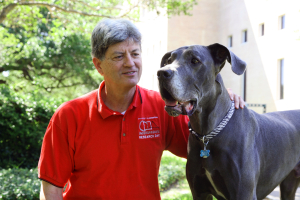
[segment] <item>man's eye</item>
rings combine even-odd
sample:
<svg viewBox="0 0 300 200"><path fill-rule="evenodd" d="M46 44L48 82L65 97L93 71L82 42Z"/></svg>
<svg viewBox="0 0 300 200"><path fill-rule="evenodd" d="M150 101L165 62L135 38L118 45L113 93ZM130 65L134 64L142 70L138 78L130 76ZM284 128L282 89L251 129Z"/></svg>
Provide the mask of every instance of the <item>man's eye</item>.
<svg viewBox="0 0 300 200"><path fill-rule="evenodd" d="M133 54L134 57L137 57L141 54L136 53Z"/></svg>
<svg viewBox="0 0 300 200"><path fill-rule="evenodd" d="M112 59L117 60L121 60L123 56L116 56Z"/></svg>

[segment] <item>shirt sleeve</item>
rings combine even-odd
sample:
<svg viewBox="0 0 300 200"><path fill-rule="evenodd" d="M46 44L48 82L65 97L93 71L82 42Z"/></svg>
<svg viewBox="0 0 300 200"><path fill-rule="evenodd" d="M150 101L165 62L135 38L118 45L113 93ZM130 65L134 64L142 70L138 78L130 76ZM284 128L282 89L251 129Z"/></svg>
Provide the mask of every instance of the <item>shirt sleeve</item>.
<svg viewBox="0 0 300 200"><path fill-rule="evenodd" d="M58 187L64 187L69 178L74 167L73 161L74 151L71 145L72 141L67 129L68 123L62 112L54 114L49 124L47 129L43 140L39 162L38 167L38 177L42 180L46 181Z"/></svg>
<svg viewBox="0 0 300 200"><path fill-rule="evenodd" d="M174 154L181 157L186 158L187 158L187 144L189 135L188 122L189 120L187 116L181 115L177 117L174 117L168 116L169 125L168 126L168 130L166 136L166 150L168 150Z"/></svg>

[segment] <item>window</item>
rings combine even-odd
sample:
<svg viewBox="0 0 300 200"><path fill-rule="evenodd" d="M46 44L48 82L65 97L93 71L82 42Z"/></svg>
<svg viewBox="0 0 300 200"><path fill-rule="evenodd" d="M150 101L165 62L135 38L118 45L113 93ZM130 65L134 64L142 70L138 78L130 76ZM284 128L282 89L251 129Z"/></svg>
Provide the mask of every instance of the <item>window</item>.
<svg viewBox="0 0 300 200"><path fill-rule="evenodd" d="M279 29L285 29L285 15L283 15L279 17Z"/></svg>
<svg viewBox="0 0 300 200"><path fill-rule="evenodd" d="M247 82L247 74L245 70L243 77L243 98L245 102L246 100L247 94L246 96L247 92L246 94Z"/></svg>
<svg viewBox="0 0 300 200"><path fill-rule="evenodd" d="M244 30L242 33L242 42L245 43L247 42L247 30Z"/></svg>
<svg viewBox="0 0 300 200"><path fill-rule="evenodd" d="M279 85L280 95L280 99L284 99L284 59L280 59L279 62L279 80L280 84Z"/></svg>
<svg viewBox="0 0 300 200"><path fill-rule="evenodd" d="M228 39L228 47L232 47L233 46L232 43L232 36L229 36Z"/></svg>
<svg viewBox="0 0 300 200"><path fill-rule="evenodd" d="M264 36L264 27L265 29L264 23L263 23L259 25L259 30L260 32L259 31L260 36Z"/></svg>

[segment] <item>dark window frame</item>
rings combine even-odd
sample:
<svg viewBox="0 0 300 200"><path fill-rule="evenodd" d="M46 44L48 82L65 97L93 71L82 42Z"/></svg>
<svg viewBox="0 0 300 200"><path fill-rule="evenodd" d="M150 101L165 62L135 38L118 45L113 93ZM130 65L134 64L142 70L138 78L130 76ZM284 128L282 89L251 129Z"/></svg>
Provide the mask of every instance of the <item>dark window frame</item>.
<svg viewBox="0 0 300 200"><path fill-rule="evenodd" d="M284 99L284 59L285 58L279 60L279 69L280 83L279 88L280 86L280 99Z"/></svg>
<svg viewBox="0 0 300 200"><path fill-rule="evenodd" d="M247 29L246 29L242 31L242 41L243 43L247 43L248 41L248 33Z"/></svg>
<svg viewBox="0 0 300 200"><path fill-rule="evenodd" d="M280 27L281 31L283 29L285 29L286 25L286 19L285 15L281 15L283 16L280 16Z"/></svg>
<svg viewBox="0 0 300 200"><path fill-rule="evenodd" d="M246 93L247 89L247 71L245 71L243 76L244 76L243 91L243 98L246 103L247 95L247 91Z"/></svg>
<svg viewBox="0 0 300 200"><path fill-rule="evenodd" d="M229 47L233 47L233 36L231 34L228 38L228 45Z"/></svg>
<svg viewBox="0 0 300 200"><path fill-rule="evenodd" d="M263 36L264 36L264 35L265 29L264 31L265 27L263 22L260 26L260 35Z"/></svg>

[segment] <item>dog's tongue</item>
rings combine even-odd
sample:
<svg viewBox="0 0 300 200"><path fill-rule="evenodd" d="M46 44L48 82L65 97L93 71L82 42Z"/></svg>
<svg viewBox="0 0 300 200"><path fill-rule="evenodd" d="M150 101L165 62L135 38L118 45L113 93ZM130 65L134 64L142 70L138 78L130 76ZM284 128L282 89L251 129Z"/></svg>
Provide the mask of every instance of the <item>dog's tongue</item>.
<svg viewBox="0 0 300 200"><path fill-rule="evenodd" d="M173 101L165 100L165 105L168 106L173 107L177 105L177 101Z"/></svg>
<svg viewBox="0 0 300 200"><path fill-rule="evenodd" d="M174 117L176 117L180 115L180 114L185 115L189 115L192 110L193 110L193 106L191 102L178 103L177 101L171 101L165 100L165 105L166 103L165 109L168 113L170 115Z"/></svg>
<svg viewBox="0 0 300 200"><path fill-rule="evenodd" d="M177 101L173 101L165 100L165 106L166 104L165 108L166 112L171 116L176 117L180 115L181 113L182 115L182 106L180 104L179 105Z"/></svg>
<svg viewBox="0 0 300 200"><path fill-rule="evenodd" d="M191 110L192 112L193 106L194 105L190 102L184 102L183 104L186 114L188 114Z"/></svg>

